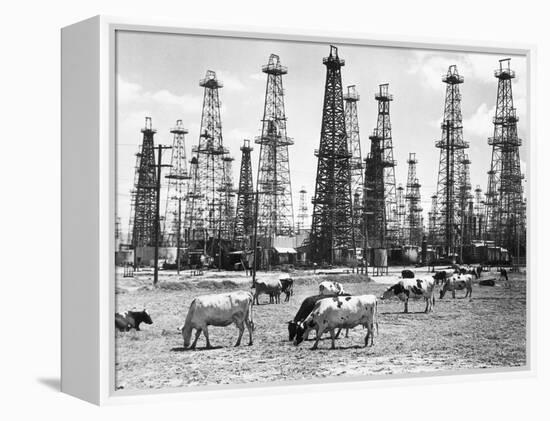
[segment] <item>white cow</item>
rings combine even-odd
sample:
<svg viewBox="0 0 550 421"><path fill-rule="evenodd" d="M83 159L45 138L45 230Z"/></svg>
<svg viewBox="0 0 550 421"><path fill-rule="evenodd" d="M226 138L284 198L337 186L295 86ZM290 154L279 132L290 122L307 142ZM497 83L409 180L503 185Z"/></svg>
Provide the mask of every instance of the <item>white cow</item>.
<svg viewBox="0 0 550 421"><path fill-rule="evenodd" d="M396 296L402 301L404 302L404 312L408 313L408 301L410 297L415 298L424 297L426 304L425 312L432 312L435 304L434 289L436 283L433 276L428 275L420 278L406 279L402 279L397 283L387 289L380 298L383 300Z"/></svg>
<svg viewBox="0 0 550 421"><path fill-rule="evenodd" d="M464 298L472 297L472 293L473 275L469 274L456 274L449 278L445 281L442 288L440 292L440 298L441 300L449 289L452 293L452 297L455 298L455 290L461 290L466 289L466 294Z"/></svg>
<svg viewBox="0 0 550 421"><path fill-rule="evenodd" d="M239 330L239 335L235 346L239 346L244 332L244 325L248 329L249 335L249 345L253 344L252 332L254 328L252 313L252 303L253 297L250 292L240 291L235 292L200 296L192 301L183 326L178 329L182 331L184 343L184 348L188 348L191 340L192 330L196 329L195 338L191 346L193 350L202 331L206 339L206 348L212 348L209 338L208 329L208 325L224 327L234 323Z"/></svg>
<svg viewBox="0 0 550 421"><path fill-rule="evenodd" d="M323 333L328 330L331 336L331 348L335 349L335 341L336 337L335 330L344 328L350 329L360 325L367 328L367 334L365 338L365 346L367 346L370 338L373 346L374 327L375 323L378 331L377 312L377 298L373 295L363 295L359 296L336 296L322 299L317 302L309 316L302 322L298 324L294 344L298 346L304 339L306 330L316 329L316 339L312 349L317 349L319 341Z"/></svg>
<svg viewBox="0 0 550 421"><path fill-rule="evenodd" d="M319 284L319 295L324 295L328 296L341 295L345 293L342 284L338 283L339 282L328 281L324 281Z"/></svg>

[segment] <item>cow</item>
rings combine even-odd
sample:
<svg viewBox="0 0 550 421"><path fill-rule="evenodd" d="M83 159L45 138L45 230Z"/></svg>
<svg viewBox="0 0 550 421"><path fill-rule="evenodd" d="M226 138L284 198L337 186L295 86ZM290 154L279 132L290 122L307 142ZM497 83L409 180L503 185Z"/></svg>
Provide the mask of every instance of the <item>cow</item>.
<svg viewBox="0 0 550 421"><path fill-rule="evenodd" d="M324 281L319 284L319 294L321 295L330 296L339 295L343 295L345 292L341 283L330 281Z"/></svg>
<svg viewBox="0 0 550 421"><path fill-rule="evenodd" d="M304 299L293 320L289 321L288 323L289 341L291 341L295 338L298 325L303 322L312 311L316 303L320 300L328 297L324 295L316 295L314 296L310 296ZM310 330L307 330L304 335L306 341ZM337 333L336 337L338 337L341 331L340 329ZM350 294L344 294L340 296L350 296ZM346 329L346 337L348 337L348 329Z"/></svg>
<svg viewBox="0 0 550 421"><path fill-rule="evenodd" d="M281 279L279 280L281 284L281 292L285 294L285 300L283 301L287 302L289 301L291 296L294 294L293 289L293 284L294 282L292 278L284 278L286 279Z"/></svg>
<svg viewBox="0 0 550 421"><path fill-rule="evenodd" d="M257 280L254 284L253 287L255 290L253 303L259 305L259 297L261 294L265 294L269 295L270 300L269 301L270 304L275 303L280 303L280 297L282 289L282 285L280 281L276 280L268 279L269 280L261 281Z"/></svg>
<svg viewBox="0 0 550 421"><path fill-rule="evenodd" d="M382 300L388 299L396 295L400 300L404 302L404 313L408 313L408 301L411 296L414 298L424 297L426 304L424 312L428 313L434 310L435 302L434 289L435 285L435 281L434 277L429 275L421 278L411 279L402 279L397 283L387 288L380 298Z"/></svg>
<svg viewBox="0 0 550 421"><path fill-rule="evenodd" d="M127 311L123 314L115 313L115 328L122 332L132 330L130 329L135 329L136 331L140 331L140 324L143 323L151 325L153 322L150 316L145 309L142 311Z"/></svg>
<svg viewBox="0 0 550 421"><path fill-rule="evenodd" d="M178 328L182 333L185 349L189 348L194 349L202 331L206 339L206 349L212 349L208 332L208 326L212 326L225 327L233 323L238 327L239 333L235 347L239 346L244 332L244 327L248 328L249 336L249 346L253 344L253 333L254 326L252 314L253 295L249 292L243 291L235 291L235 292L207 295L196 297L191 303L184 324ZM191 338L193 329L197 330L196 331L194 340L190 347Z"/></svg>
<svg viewBox="0 0 550 421"><path fill-rule="evenodd" d="M412 270L406 269L401 271L401 278L408 279L413 279L415 276L414 272Z"/></svg>
<svg viewBox="0 0 550 421"><path fill-rule="evenodd" d="M470 297L471 300L472 292L472 285L473 279L471 274L456 274L449 278L445 281L442 288L440 292L440 299L444 299L443 298L448 290L452 291L452 298L455 299L455 291L458 290L466 289L466 294L464 298Z"/></svg>
<svg viewBox="0 0 550 421"><path fill-rule="evenodd" d="M454 269L445 269L437 271L436 271L433 277L436 282L436 285L439 285L440 282L444 282L447 279L451 277L456 273Z"/></svg>
<svg viewBox="0 0 550 421"><path fill-rule="evenodd" d="M481 266L460 266L456 265L455 268L455 273L464 275L468 274L473 275L477 280L480 276L481 272Z"/></svg>
<svg viewBox="0 0 550 421"><path fill-rule="evenodd" d="M504 283L505 288L511 288L511 284L510 284L507 272L507 270L503 268L502 268L499 270L500 274L499 281L500 281Z"/></svg>
<svg viewBox="0 0 550 421"><path fill-rule="evenodd" d="M331 336L331 349L335 349L335 329L340 329L344 328L349 329L361 325L367 328L367 333L365 337L365 348L368 344L370 339L371 346L373 346L374 326L376 325L378 333L377 308L377 298L373 295L362 295L360 296L337 296L320 299L315 305L313 310L303 322L298 324L294 344L298 345L304 340L306 331L311 329L315 329L317 335L312 350L317 349L319 341L323 333L328 330Z"/></svg>

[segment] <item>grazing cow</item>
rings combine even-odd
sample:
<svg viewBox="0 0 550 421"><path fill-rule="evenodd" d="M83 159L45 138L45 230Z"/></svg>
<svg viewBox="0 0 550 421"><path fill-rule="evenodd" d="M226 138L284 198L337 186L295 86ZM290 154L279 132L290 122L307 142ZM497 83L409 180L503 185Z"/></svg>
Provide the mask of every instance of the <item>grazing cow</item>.
<svg viewBox="0 0 550 421"><path fill-rule="evenodd" d="M281 284L281 292L285 294L285 300L283 301L287 302L289 301L291 296L294 294L293 289L293 282L294 282L292 278L284 278L286 279L281 279L279 280Z"/></svg>
<svg viewBox="0 0 550 421"><path fill-rule="evenodd" d="M440 299L442 299L448 290L452 291L452 298L455 299L455 290L461 290L466 289L466 294L464 298L470 297L471 300L472 292L472 282L473 282L471 274L455 274L450 278L445 281L442 288L440 292Z"/></svg>
<svg viewBox="0 0 550 421"><path fill-rule="evenodd" d="M254 328L252 313L252 307L253 297L250 292L240 291L235 292L200 296L192 301L184 323L178 330L181 330L184 342L184 348L188 348L190 344L193 329L196 329L195 337L190 349L194 349L202 331L206 339L206 349L212 348L209 337L208 330L208 326L226 327L234 322L240 332L235 346L239 346L244 332L245 324L249 334L249 345L253 344L252 332Z"/></svg>
<svg viewBox="0 0 550 421"><path fill-rule="evenodd" d="M432 312L435 304L435 299L434 292L435 282L434 277L429 275L422 278L410 279L403 279L398 282L387 289L380 298L383 300L396 296L402 301L404 302L404 313L408 313L408 301L410 297L416 298L423 297L425 298L426 304L425 312Z"/></svg>
<svg viewBox="0 0 550 421"><path fill-rule="evenodd" d="M298 325L303 322L312 311L318 301L324 298L327 298L327 296L321 295L317 295L313 296L310 296L304 299L293 320L289 321L288 323L289 341L291 341L295 338ZM308 338L310 329L306 329L304 336L305 340ZM350 294L344 294L340 296L350 296ZM346 337L348 337L348 329L346 329ZM336 337L339 336L341 329L337 333Z"/></svg>
<svg viewBox="0 0 550 421"><path fill-rule="evenodd" d="M415 278L415 275L413 271L408 269L404 269L406 270L402 270L401 275L402 278L407 279L411 279Z"/></svg>
<svg viewBox="0 0 550 421"><path fill-rule="evenodd" d="M324 281L319 284L319 294L327 296L342 295L345 293L342 284L341 284L337 282L329 281Z"/></svg>
<svg viewBox="0 0 550 421"><path fill-rule="evenodd" d="M115 313L115 328L122 332L123 331L130 331L133 327L136 331L140 331L140 324L143 323L151 325L153 322L150 316L145 309L142 311L128 311L123 314Z"/></svg>
<svg viewBox="0 0 550 421"><path fill-rule="evenodd" d="M298 324L294 344L298 345L304 340L305 334L308 329L315 329L317 336L312 349L317 349L319 341L323 333L328 330L331 336L331 349L335 349L335 329L340 329L344 328L349 329L361 325L367 328L367 334L365 338L365 346L367 346L370 338L373 346L374 327L375 323L378 331L377 312L377 298L373 295L363 295L359 296L337 296L321 299L315 305L313 310L303 322Z"/></svg>
<svg viewBox="0 0 550 421"><path fill-rule="evenodd" d="M269 303L280 303L280 297L282 289L282 285L280 280L269 280L261 281L257 280L253 286L255 290L253 303L259 305L259 296L262 294L268 294L270 299Z"/></svg>

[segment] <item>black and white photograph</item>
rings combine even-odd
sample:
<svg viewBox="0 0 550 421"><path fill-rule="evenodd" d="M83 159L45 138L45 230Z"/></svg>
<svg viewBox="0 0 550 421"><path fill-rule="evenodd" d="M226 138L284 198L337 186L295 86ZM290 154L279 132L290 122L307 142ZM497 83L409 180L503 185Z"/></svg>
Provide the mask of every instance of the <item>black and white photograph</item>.
<svg viewBox="0 0 550 421"><path fill-rule="evenodd" d="M224 36L117 30L115 40L115 315L114 389L133 392L222 385L245 386L387 378L393 376L476 373L523 370L528 366L527 291L529 103L528 61L524 55L381 46L336 42L312 42Z"/></svg>

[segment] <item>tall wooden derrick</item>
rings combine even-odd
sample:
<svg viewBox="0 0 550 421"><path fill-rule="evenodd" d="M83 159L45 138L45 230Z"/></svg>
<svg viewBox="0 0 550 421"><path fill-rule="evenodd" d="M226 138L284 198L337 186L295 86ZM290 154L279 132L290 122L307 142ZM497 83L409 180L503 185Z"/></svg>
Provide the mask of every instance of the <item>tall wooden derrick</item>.
<svg viewBox="0 0 550 421"><path fill-rule="evenodd" d="M355 85L349 85L343 96L345 103L345 113L346 131L348 142L348 150L351 154L350 162L351 182L351 190L353 197L353 201L354 235L357 248L361 248L363 243L363 196L364 181L363 180L363 163L361 151L357 103L361 99L356 90Z"/></svg>
<svg viewBox="0 0 550 421"><path fill-rule="evenodd" d="M461 164L461 172L459 176L459 187L458 204L460 225L459 229L460 245L465 246L471 244L473 237L473 196L471 192L470 171L470 166L471 162L467 154L463 154Z"/></svg>
<svg viewBox="0 0 550 421"><path fill-rule="evenodd" d="M404 244L406 237L406 211L405 194L405 190L401 182L396 189L396 194L397 216L397 223L399 228L398 232L397 241L398 244Z"/></svg>
<svg viewBox="0 0 550 421"><path fill-rule="evenodd" d="M191 177L188 171L185 142L185 135L189 132L183 127L182 120L177 120L174 128L169 132L173 134L173 141L171 153L171 163L169 173L166 177L168 181L163 233L163 243L172 247L179 246L184 243L183 221L185 216L185 209L188 181Z"/></svg>
<svg viewBox="0 0 550 421"><path fill-rule="evenodd" d="M322 60L327 69L326 76L321 132L319 149L314 152L318 159L315 193L313 200L313 210L312 225L310 237L310 257L312 261L334 263L345 261L353 251L354 245L354 233L352 215L351 172L350 163L351 153L349 152L346 132L341 69L345 62L338 57L338 49L334 46L330 46L330 55Z"/></svg>
<svg viewBox="0 0 550 421"><path fill-rule="evenodd" d="M204 87L204 92L199 143L193 150L198 162L197 199L203 202L195 210L194 220L198 226L190 228L194 230L203 230L206 238L216 238L219 234L220 226L226 226L225 218L227 214L225 188L223 184L225 179L225 170L226 164L224 160L228 153L223 144L222 127L220 111L219 89L223 87L222 83L218 80L214 71L208 70L204 79L199 82L200 87ZM224 230L221 238L226 238L228 233Z"/></svg>
<svg viewBox="0 0 550 421"><path fill-rule="evenodd" d="M260 144L260 150L257 182L259 195L258 216L258 235L268 238L285 235L293 235L294 227L294 220L288 146L293 145L293 141L287 134L285 109L284 104L283 75L287 74L287 68L281 65L279 56L271 53L267 65L262 66L262 72L267 74L266 90L261 135L255 139L255 143Z"/></svg>
<svg viewBox="0 0 550 421"><path fill-rule="evenodd" d="M463 139L463 131L461 105L461 96L459 87L464 81L463 76L459 75L456 65L450 65L447 74L442 77L442 81L446 84L446 93L441 138L435 142L435 146L440 149L437 191L437 207L435 212L436 224L436 234L435 243L443 248L444 254L450 256L456 253L461 224L461 216L465 214L464 209L460 209L460 179L463 172L464 150L470 146Z"/></svg>
<svg viewBox="0 0 550 421"><path fill-rule="evenodd" d="M306 221L308 220L309 216L307 202L307 192L303 186L299 192L299 207L298 209L296 230L298 234L302 233L306 228Z"/></svg>
<svg viewBox="0 0 550 421"><path fill-rule="evenodd" d="M495 241L495 245L506 248L514 256L524 255L525 251L525 219L522 183L523 177L520 166L519 148L522 140L518 137L517 128L518 117L513 103L512 86L512 80L515 76L515 72L510 69L510 59L499 60L499 69L495 70L495 76L498 80L496 112L493 120L494 126L494 135L487 141L492 148L492 156L486 195L486 240Z"/></svg>
<svg viewBox="0 0 550 421"><path fill-rule="evenodd" d="M365 208L367 224L367 234L370 247L379 248L386 248L397 243L399 234L398 217L395 177L395 167L396 163L393 157L393 151L390 112L390 103L394 98L389 92L389 84L381 84L378 91L375 95L378 105L377 125L369 139L371 140L370 152L365 160Z"/></svg>
<svg viewBox="0 0 550 421"><path fill-rule="evenodd" d="M221 194L221 202L219 206L220 208L221 219L218 221L219 233L220 238L231 239L234 237L235 220L235 203L236 191L233 182L233 169L232 164L235 159L227 154L223 158L223 175L221 183L218 190Z"/></svg>
<svg viewBox="0 0 550 421"><path fill-rule="evenodd" d="M204 206L204 196L201 192L200 187L200 180L198 163L198 159L195 153L190 162L190 180L187 191L186 198L184 225L186 240L187 241L203 240L205 236L204 227L204 218L205 214L203 206Z"/></svg>
<svg viewBox="0 0 550 421"><path fill-rule="evenodd" d="M145 117L145 126L140 130L143 134L143 138L140 152L137 154L136 165L135 186L134 184L131 228L132 236L131 243L134 250L140 247L153 245L156 233L155 219L156 209L156 186L157 182L154 143L154 135L157 131L152 128L152 121L150 117ZM136 252L133 256L137 256Z"/></svg>
<svg viewBox="0 0 550 421"><path fill-rule="evenodd" d="M246 247L249 243L250 238L253 233L254 223L254 195L251 156L251 152L253 149L250 145L250 140L245 139L240 149L242 151L239 182L237 197L236 221L234 233L235 240L239 241Z"/></svg>
<svg viewBox="0 0 550 421"><path fill-rule="evenodd" d="M421 185L416 175L416 164L418 163L415 153L409 153L409 157L407 161L408 165L408 173L405 199L407 203L406 210L406 230L405 243L411 245L421 245L423 234L421 200L420 189Z"/></svg>
<svg viewBox="0 0 550 421"><path fill-rule="evenodd" d="M438 236L437 227L437 194L431 195L431 205L430 210L428 213L428 236L427 240L430 245L435 245Z"/></svg>
<svg viewBox="0 0 550 421"><path fill-rule="evenodd" d="M481 186L477 185L475 190L474 205L474 221L472 230L473 232L473 239L478 241L483 239L484 231L485 223L484 225L485 217L485 200L484 202Z"/></svg>

